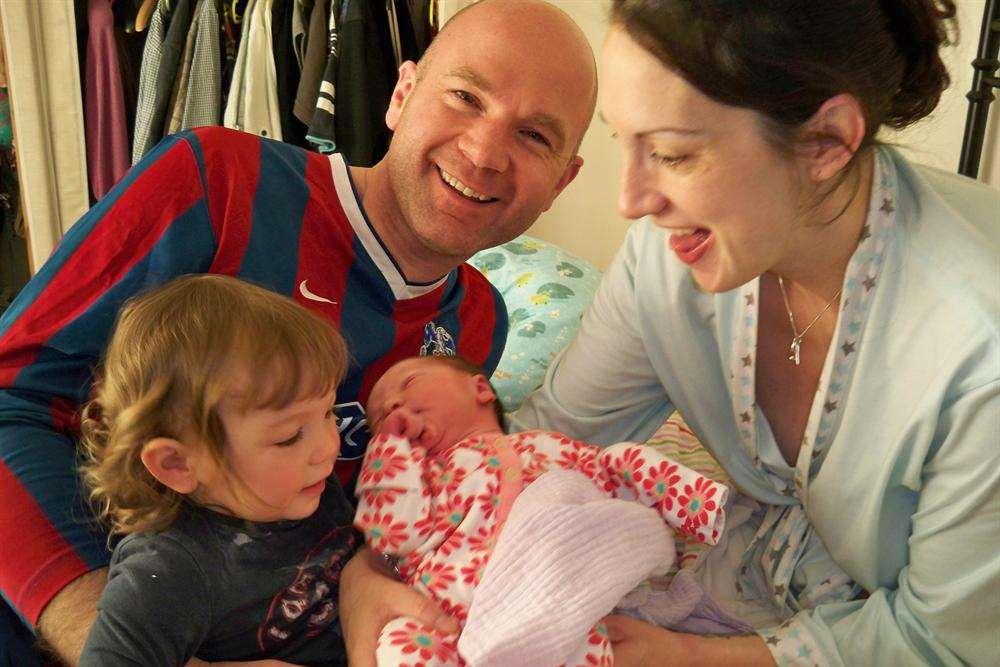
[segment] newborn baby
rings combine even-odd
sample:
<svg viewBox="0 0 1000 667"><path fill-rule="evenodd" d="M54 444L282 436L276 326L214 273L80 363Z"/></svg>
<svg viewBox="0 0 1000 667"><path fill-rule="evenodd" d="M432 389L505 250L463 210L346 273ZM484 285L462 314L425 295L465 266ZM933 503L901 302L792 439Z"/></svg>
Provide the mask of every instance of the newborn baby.
<svg viewBox="0 0 1000 667"><path fill-rule="evenodd" d="M379 379L369 397L367 412L375 438L369 447L356 489L359 502L355 523L373 549L397 559L401 578L435 599L465 627L457 644L407 618L394 619L381 630L378 665L398 665L419 659L427 665L610 664L611 646L598 619L610 612L617 600L657 567L673 558L673 540L664 525L713 545L722 530L727 489L641 445L622 443L602 449L555 433L536 431L504 435L498 403L489 381L476 366L456 357L417 357L398 362ZM538 593L550 579L571 584L575 604L526 624L532 610L546 606ZM510 600L498 605L497 595L483 596L486 589L533 602L514 615ZM529 549L542 556L559 552L559 560L539 564L538 556L518 561L518 553ZM573 580L574 573L596 571L607 575ZM502 545L505 554L503 567L490 561ZM526 634L535 637L535 646L526 651ZM538 570L527 577L524 568Z"/></svg>

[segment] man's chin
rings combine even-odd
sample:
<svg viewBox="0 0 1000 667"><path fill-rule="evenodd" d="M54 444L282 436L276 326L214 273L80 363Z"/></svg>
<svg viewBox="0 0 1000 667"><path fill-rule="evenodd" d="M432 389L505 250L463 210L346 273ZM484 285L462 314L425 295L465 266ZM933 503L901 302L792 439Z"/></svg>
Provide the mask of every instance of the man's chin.
<svg viewBox="0 0 1000 667"><path fill-rule="evenodd" d="M454 259L457 263L464 262L477 252L504 244L518 237L528 229L530 225L518 225L513 228L508 227L507 231L500 233L496 227L489 227L478 230L468 229L447 230L447 234L418 234L422 244L428 251L440 256Z"/></svg>
<svg viewBox="0 0 1000 667"><path fill-rule="evenodd" d="M481 249L495 245L490 240L484 241L490 245L481 245L473 240L476 236L475 234L468 234L458 237L451 235L443 238L439 235L432 236L422 233L419 238L423 247L427 252L444 260L448 260L457 265L465 261Z"/></svg>

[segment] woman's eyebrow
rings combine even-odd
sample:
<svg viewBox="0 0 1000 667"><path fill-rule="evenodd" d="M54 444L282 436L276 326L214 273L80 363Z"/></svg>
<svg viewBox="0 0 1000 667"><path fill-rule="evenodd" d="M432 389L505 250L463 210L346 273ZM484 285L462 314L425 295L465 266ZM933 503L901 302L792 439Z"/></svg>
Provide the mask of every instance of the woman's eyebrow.
<svg viewBox="0 0 1000 667"><path fill-rule="evenodd" d="M691 128L668 125L644 130L634 133L636 137L641 137L653 134L662 133L671 133L687 135L696 135L703 134L707 131L703 128ZM598 119L604 124L608 124L607 120L604 116L602 112L598 111L597 114Z"/></svg>

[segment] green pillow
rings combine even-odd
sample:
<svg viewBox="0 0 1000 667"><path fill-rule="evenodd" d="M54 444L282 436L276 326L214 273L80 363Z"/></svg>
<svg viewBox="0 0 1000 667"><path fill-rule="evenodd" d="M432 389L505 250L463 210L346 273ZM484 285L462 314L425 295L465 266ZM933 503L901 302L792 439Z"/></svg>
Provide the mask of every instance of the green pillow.
<svg viewBox="0 0 1000 667"><path fill-rule="evenodd" d="M549 363L572 339L579 325L581 317L593 298L601 273L593 265L556 246L536 238L523 235L503 245L481 251L468 261L483 273L502 295L508 312L509 330L505 350L491 380L507 413L516 410L527 395L541 385Z"/></svg>

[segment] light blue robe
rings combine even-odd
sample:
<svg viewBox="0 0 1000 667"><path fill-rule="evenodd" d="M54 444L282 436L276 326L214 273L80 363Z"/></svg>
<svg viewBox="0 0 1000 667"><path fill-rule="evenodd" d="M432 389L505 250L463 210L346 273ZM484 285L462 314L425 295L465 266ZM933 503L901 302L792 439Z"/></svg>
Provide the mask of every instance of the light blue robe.
<svg viewBox="0 0 1000 667"><path fill-rule="evenodd" d="M787 619L780 627L760 630L778 664L839 665L1000 664L1000 257L1000 193L975 181L908 163L891 149L878 149L869 222L881 211L885 218L873 255L878 265L868 286L864 266L852 259L862 273L847 278L838 323L810 417L799 474L782 459L763 413L751 402L745 418L740 408L741 394L752 396L752 372L739 372L748 334L752 359L756 347L756 281L727 293L709 294L699 291L688 270L669 251L666 232L645 219L633 224L571 346L552 362L544 384L511 420L513 429L543 428L597 443L647 439L676 407L743 493L781 513L805 516L810 527L805 553L795 564L791 584L805 603L780 610ZM807 603L831 572L841 571L871 595L866 599ZM860 298L865 301L856 320L844 314Z"/></svg>

